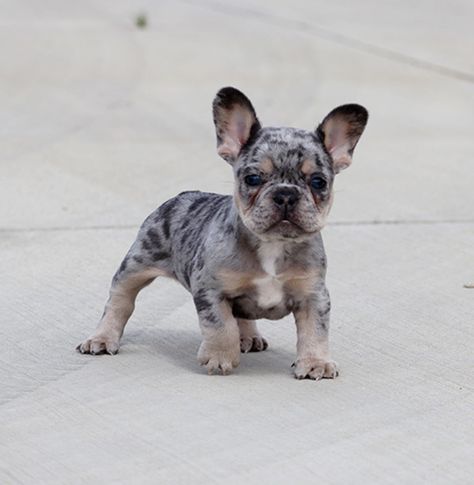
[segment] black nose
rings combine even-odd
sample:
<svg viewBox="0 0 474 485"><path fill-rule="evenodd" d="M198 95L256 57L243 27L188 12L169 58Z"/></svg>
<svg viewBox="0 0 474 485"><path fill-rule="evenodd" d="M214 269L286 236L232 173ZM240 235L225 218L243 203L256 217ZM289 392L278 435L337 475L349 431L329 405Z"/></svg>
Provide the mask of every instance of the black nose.
<svg viewBox="0 0 474 485"><path fill-rule="evenodd" d="M297 203L299 199L299 194L297 190L293 188L289 187L284 187L286 188L281 188L274 192L273 196L273 200L277 206L281 207L285 206L290 209L294 207Z"/></svg>

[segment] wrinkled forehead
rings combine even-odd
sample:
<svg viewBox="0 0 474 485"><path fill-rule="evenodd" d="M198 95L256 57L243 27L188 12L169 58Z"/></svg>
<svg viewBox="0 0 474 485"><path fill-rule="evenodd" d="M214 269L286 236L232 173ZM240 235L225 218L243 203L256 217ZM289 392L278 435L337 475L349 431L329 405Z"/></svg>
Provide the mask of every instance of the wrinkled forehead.
<svg viewBox="0 0 474 485"><path fill-rule="evenodd" d="M246 166L257 166L264 171L271 172L281 169L292 169L306 173L322 172L332 175L332 167L329 157L316 133L292 128L263 128L258 134L256 138L242 155L242 163Z"/></svg>

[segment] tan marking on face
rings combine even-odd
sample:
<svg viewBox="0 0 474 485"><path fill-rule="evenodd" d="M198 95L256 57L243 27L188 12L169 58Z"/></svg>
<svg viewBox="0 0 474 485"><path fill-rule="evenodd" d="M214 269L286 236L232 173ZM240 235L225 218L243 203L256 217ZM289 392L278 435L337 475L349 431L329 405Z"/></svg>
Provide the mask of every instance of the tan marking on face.
<svg viewBox="0 0 474 485"><path fill-rule="evenodd" d="M246 215L250 208L251 207L245 207L245 206L240 196L240 194L236 186L234 193L234 200L239 213Z"/></svg>
<svg viewBox="0 0 474 485"><path fill-rule="evenodd" d="M308 175L309 175L316 171L317 167L314 161L309 159L305 159L307 160L304 160L301 166L301 170L303 174Z"/></svg>
<svg viewBox="0 0 474 485"><path fill-rule="evenodd" d="M320 206L321 204L321 199L315 192L311 191L311 194L315 204L319 211L321 209L321 213L324 218L326 218L332 206L334 198L334 193L332 190L327 201L322 209L322 211Z"/></svg>
<svg viewBox="0 0 474 485"><path fill-rule="evenodd" d="M329 200L326 207L326 217L329 212L332 206L334 199L334 193L332 190L329 197Z"/></svg>
<svg viewBox="0 0 474 485"><path fill-rule="evenodd" d="M328 216L333 203L334 197L334 192L331 192L329 199L325 205L322 209L318 216L319 224L321 228L325 226L326 224L327 218ZM316 206L319 208L318 201L315 199Z"/></svg>
<svg viewBox="0 0 474 485"><path fill-rule="evenodd" d="M272 173L273 169L274 171L274 166L272 160L269 158L264 158L260 163L260 170L265 173L268 174Z"/></svg>
<svg viewBox="0 0 474 485"><path fill-rule="evenodd" d="M259 194L261 189L256 190L254 194L251 197L247 206L242 199L241 200L240 194L236 186L234 193L234 200L236 204L236 206L240 214L247 216L255 202Z"/></svg>

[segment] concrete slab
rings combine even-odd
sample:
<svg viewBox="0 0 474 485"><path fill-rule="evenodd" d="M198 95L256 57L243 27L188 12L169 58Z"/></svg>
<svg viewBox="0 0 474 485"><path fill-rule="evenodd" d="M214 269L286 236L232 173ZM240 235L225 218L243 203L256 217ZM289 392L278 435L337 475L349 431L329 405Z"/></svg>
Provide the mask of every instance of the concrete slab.
<svg viewBox="0 0 474 485"><path fill-rule="evenodd" d="M197 364L195 356L200 339L192 300L180 286L168 280L157 281L142 293L136 312L126 330L120 355L94 358L73 353L73 346L94 328L106 295L108 280L135 233L131 230L44 231L13 233L2 244L3 265L2 294L4 298L2 332L1 411L3 481L29 483L81 483L95 481L149 483L244 483L255 483L270 478L278 484L292 479L306 484L318 479L337 483L468 483L474 470L469 457L472 453L474 389L472 348L474 299L462 285L472 274L473 225L440 225L428 226L381 227L377 226L329 227L325 232L330 264L329 283L333 299L332 348L343 370L339 380L315 383L294 381L289 374L295 346L295 327L289 318L277 323L265 322L260 326L272 345L266 353L245 355L235 375L208 377Z"/></svg>
<svg viewBox="0 0 474 485"><path fill-rule="evenodd" d="M396 2L386 2L382 5L375 0L366 0L358 3L356 8L350 0L328 3L323 0L304 0L293 4L284 0L272 1L272 10L265 8L264 3L247 0L222 3L217 0L207 0L200 3L202 7L243 19L255 18L262 22L271 23L287 29L299 30L313 36L325 38L351 49L363 51L384 58L390 57L400 62L416 65L424 69L429 69L439 74L474 80L474 64L471 53L474 46L470 19L472 4L467 0L458 0L448 3L434 2L430 0L422 0L410 6Z"/></svg>
<svg viewBox="0 0 474 485"><path fill-rule="evenodd" d="M243 483L466 484L474 473L473 291L462 287L474 279L474 170L472 165L474 112L471 21L473 6L463 0L445 6L428 2L295 2L199 1L136 2L123 0L86 2L7 0L0 4L0 55L4 69L0 78L0 144L2 176L0 180L0 437L0 483ZM235 375L207 377L197 365L195 356L200 340L195 312L189 295L175 283L163 279L142 292L118 356L93 358L73 352L75 345L93 329L101 312L111 277L145 216L167 198L186 188L232 193L231 170L215 155L210 103L217 88L229 83L238 86L251 97L264 124L312 127L334 106L351 100L366 105L372 113L368 128L357 148L354 166L338 177L336 200L325 238L329 260L329 285L333 300L332 349L343 370L337 381L299 382L290 378L296 337L291 319L260 324L271 345L266 353L246 355ZM137 31L133 19L145 11L149 27Z"/></svg>
<svg viewBox="0 0 474 485"><path fill-rule="evenodd" d="M142 32L133 27L133 18L143 5L121 2L74 5L71 11L58 1L51 2L39 13L33 2L19 13L15 3L3 3L0 56L10 61L4 89L0 90L2 134L0 141L5 177L0 182L0 219L3 227L56 227L139 224L145 214L178 191L191 188L231 193L231 172L215 153L210 103L218 87L235 83L252 97L263 123L313 128L333 106L354 100L367 106L372 114L369 126L357 149L354 167L339 177L332 221L387 220L461 220L472 219L474 177L471 160L474 144L471 134L474 118L473 84L358 51L323 38L247 15L244 20L219 9L188 3L167 2L147 5L149 28Z"/></svg>

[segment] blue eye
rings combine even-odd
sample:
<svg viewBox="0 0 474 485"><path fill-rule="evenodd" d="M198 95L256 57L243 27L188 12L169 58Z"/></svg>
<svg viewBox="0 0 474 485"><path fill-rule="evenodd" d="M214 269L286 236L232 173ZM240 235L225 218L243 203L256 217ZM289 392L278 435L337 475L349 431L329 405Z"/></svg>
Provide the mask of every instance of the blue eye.
<svg viewBox="0 0 474 485"><path fill-rule="evenodd" d="M314 175L311 179L311 187L316 190L321 190L325 188L327 184L326 180L324 178Z"/></svg>
<svg viewBox="0 0 474 485"><path fill-rule="evenodd" d="M262 178L258 175L255 174L251 175L247 175L244 179L245 183L250 186L257 186L262 185L263 182Z"/></svg>

